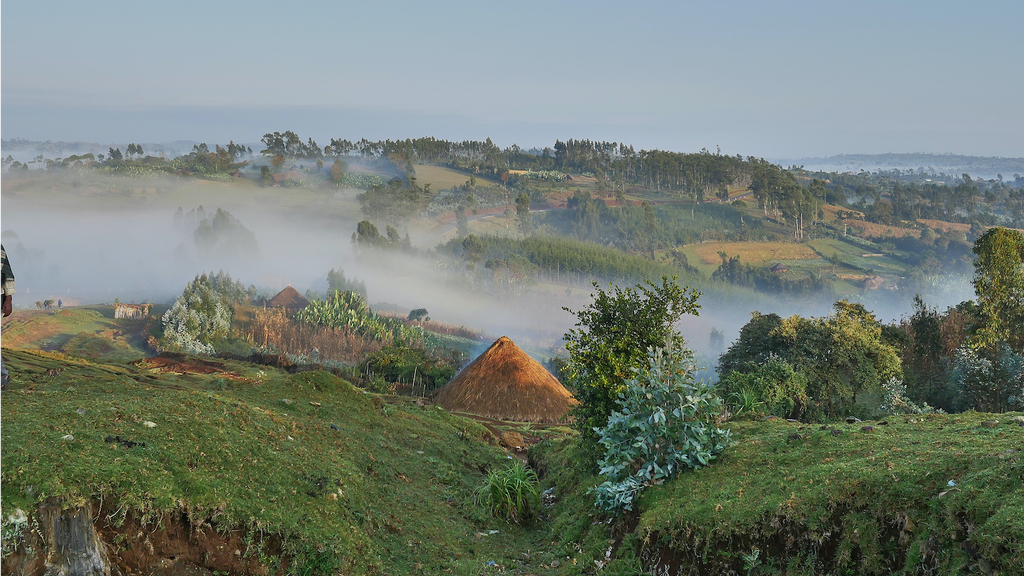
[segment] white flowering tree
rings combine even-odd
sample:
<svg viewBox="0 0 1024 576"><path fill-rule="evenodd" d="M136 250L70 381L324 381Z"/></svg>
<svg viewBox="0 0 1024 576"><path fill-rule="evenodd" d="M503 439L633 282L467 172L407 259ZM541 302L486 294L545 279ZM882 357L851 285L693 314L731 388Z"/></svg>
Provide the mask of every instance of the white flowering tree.
<svg viewBox="0 0 1024 576"><path fill-rule="evenodd" d="M170 309L162 316L165 343L183 352L195 354L215 354L211 341L216 337L227 335L230 330L233 314L233 308L226 298L216 290L205 274L189 283Z"/></svg>

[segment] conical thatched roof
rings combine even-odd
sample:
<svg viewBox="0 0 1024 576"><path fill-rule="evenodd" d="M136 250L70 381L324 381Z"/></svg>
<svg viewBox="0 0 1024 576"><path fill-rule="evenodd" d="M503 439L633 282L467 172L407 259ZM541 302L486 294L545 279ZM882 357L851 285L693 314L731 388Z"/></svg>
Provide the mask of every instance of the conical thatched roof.
<svg viewBox="0 0 1024 576"><path fill-rule="evenodd" d="M290 311L297 311L302 309L309 305L308 300L303 297L298 291L289 285L267 303L267 308L284 308Z"/></svg>
<svg viewBox="0 0 1024 576"><path fill-rule="evenodd" d="M446 385L436 392L434 402L453 412L465 412L502 420L537 422L559 422L577 402L567 389L539 363L524 352L509 338L502 336Z"/></svg>

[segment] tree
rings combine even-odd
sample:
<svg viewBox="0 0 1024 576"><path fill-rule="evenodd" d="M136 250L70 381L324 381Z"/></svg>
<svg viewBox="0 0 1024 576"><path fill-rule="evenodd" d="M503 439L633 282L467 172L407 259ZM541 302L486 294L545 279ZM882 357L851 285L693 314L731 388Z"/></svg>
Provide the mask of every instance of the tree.
<svg viewBox="0 0 1024 576"><path fill-rule="evenodd" d="M213 277L203 274L187 284L182 294L162 317L164 328L164 341L172 347L187 353L200 354L211 354L215 352L212 343L215 338L227 335L230 330L234 312L230 298L223 293L229 288L235 288L229 277Z"/></svg>
<svg viewBox="0 0 1024 576"><path fill-rule="evenodd" d="M606 427L610 415L616 408L616 400L626 381L646 366L648 350L664 347L669 339L682 338L675 328L675 323L685 314L698 314L700 292L678 284L675 277L663 276L661 286L649 281L633 287L622 288L611 285L607 291L594 284L593 302L583 309L575 312L567 308L563 309L577 316L576 326L564 335L569 356L565 371L580 403L574 411L574 424L591 450L596 448L597 437L594 429Z"/></svg>
<svg viewBox="0 0 1024 576"><path fill-rule="evenodd" d="M335 159L332 165L330 172L332 181L337 183L341 181L344 176L346 169L345 161L344 163L341 159Z"/></svg>
<svg viewBox="0 0 1024 576"><path fill-rule="evenodd" d="M882 325L863 305L841 300L835 303L832 315L822 318L804 318L796 315L783 319L774 314L763 315L755 312L751 321L741 329L740 337L720 359L719 372L723 380L732 372L751 373L778 356L807 378L807 394L820 410L833 417L838 410L854 404L859 393L877 390L892 378L902 379L900 359L894 347L883 339ZM726 393L739 391L725 389Z"/></svg>
<svg viewBox="0 0 1024 576"><path fill-rule="evenodd" d="M470 261L470 266L473 267L482 259L486 249L480 239L474 234L469 234L463 241L462 245L466 259Z"/></svg>
<svg viewBox="0 0 1024 576"><path fill-rule="evenodd" d="M423 321L429 321L429 315L427 308L412 309L408 315L407 320L416 322Z"/></svg>
<svg viewBox="0 0 1024 576"><path fill-rule="evenodd" d="M430 200L431 195L429 185L422 187L416 184L415 179L411 179L407 186L403 185L402 181L396 178L383 185L373 186L357 196L361 206L361 211L369 218L376 221L382 221L392 224L400 224L410 219L423 209Z"/></svg>
<svg viewBox="0 0 1024 576"><path fill-rule="evenodd" d="M246 227L236 218L219 207L211 218L201 218L196 229L193 233L193 239L197 247L208 253L213 253L217 252L232 255L239 255L243 254L252 255L258 251L258 245L254 233Z"/></svg>
<svg viewBox="0 0 1024 576"><path fill-rule="evenodd" d="M456 209L456 215L457 233L458 237L463 238L469 234L469 230L468 219L465 213L466 207L460 204Z"/></svg>
<svg viewBox="0 0 1024 576"><path fill-rule="evenodd" d="M1024 351L1024 280L1024 235L1019 231L996 227L989 230L976 240L973 250L977 257L973 282L982 313L986 320L985 325L976 333L973 344L977 347L984 346L994 349L1000 340L1007 342L1013 350Z"/></svg>
<svg viewBox="0 0 1024 576"><path fill-rule="evenodd" d="M367 294L365 283L360 281L354 277L350 279L346 277L343 269L339 268L336 271L333 267L327 274L327 280L330 292L344 292L351 291L359 293L365 298Z"/></svg>
<svg viewBox="0 0 1024 576"><path fill-rule="evenodd" d="M711 350L715 353L721 353L724 348L724 333L713 326L709 339L709 343Z"/></svg>
<svg viewBox="0 0 1024 576"><path fill-rule="evenodd" d="M523 192L517 196L515 201L516 211L516 218L518 227L521 232L528 235L533 229L532 217L530 213L530 197L527 193Z"/></svg>
<svg viewBox="0 0 1024 576"><path fill-rule="evenodd" d="M407 233L403 239L398 230L391 225L387 225L385 229L387 235L382 235L374 224L367 220L362 220L357 225L357 230L352 237L353 242L361 245L389 249L411 250L411 242Z"/></svg>

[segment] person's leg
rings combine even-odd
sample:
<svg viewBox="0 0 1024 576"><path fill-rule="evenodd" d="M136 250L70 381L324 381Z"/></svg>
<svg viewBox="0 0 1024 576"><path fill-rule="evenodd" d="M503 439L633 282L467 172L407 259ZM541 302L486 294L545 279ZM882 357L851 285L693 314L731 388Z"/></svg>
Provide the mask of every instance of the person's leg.
<svg viewBox="0 0 1024 576"><path fill-rule="evenodd" d="M9 379L9 374L3 362L2 356L0 356L0 389L5 388L8 383Z"/></svg>

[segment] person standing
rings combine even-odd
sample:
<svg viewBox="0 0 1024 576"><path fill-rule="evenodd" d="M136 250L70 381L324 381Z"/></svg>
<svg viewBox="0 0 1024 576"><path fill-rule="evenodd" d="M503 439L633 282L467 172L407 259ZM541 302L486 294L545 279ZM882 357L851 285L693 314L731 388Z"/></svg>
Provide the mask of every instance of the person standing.
<svg viewBox="0 0 1024 576"><path fill-rule="evenodd" d="M2 266L0 266L0 284L2 284L2 313L3 317L7 317L11 315L13 307L12 300L15 293L15 279L5 250L0 243L0 260L2 260ZM5 388L10 379L9 374L0 355L0 389Z"/></svg>

